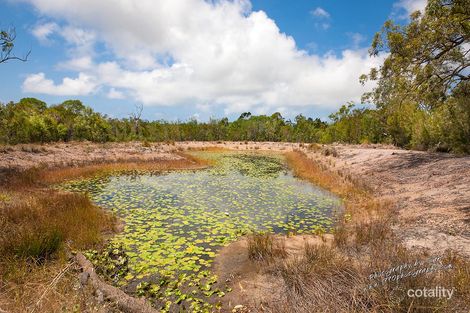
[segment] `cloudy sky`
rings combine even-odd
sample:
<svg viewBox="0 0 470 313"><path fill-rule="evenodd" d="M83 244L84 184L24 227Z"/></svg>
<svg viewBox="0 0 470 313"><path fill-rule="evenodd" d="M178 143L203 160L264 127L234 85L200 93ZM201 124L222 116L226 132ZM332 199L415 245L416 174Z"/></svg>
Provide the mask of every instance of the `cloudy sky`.
<svg viewBox="0 0 470 313"><path fill-rule="evenodd" d="M23 97L36 97L51 103L59 103L66 99L79 99L101 112L117 117L127 116L136 104L144 104L144 118L151 119L185 120L193 116L205 121L210 117L228 116L234 118L246 110L258 114L270 114L277 111L290 118L300 113L310 116L325 117L347 101L359 101L362 93L372 85L360 86L358 76L381 62L383 57L369 58L367 50L373 35L388 17L406 22L407 13L423 7L426 0L364 0L360 1L320 0L211 0L0 0L0 28L15 26L18 38L15 50L18 55L32 49L28 63L12 62L0 65L0 101L18 100Z"/></svg>

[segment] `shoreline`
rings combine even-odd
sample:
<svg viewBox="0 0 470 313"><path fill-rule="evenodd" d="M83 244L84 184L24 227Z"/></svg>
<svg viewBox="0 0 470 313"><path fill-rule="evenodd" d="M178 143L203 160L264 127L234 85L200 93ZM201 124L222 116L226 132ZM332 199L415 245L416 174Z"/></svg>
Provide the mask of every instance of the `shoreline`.
<svg viewBox="0 0 470 313"><path fill-rule="evenodd" d="M207 149L213 147L234 150L263 150L281 152L302 151L312 160L333 171L342 173L357 184L372 191L374 195L386 199L393 199L398 205L397 213L403 222L397 230L410 248L438 249L443 251L449 248L462 252L465 256L470 256L470 181L470 156L456 156L448 154L404 150L382 145L328 145L324 146L293 143L255 142L196 142L142 143L138 142L98 144L87 142L74 142L38 145L21 145L5 147L0 155L0 172L19 171L38 166L45 168L79 168L85 166L108 164L111 168L116 163L152 163L177 161L184 159L179 153L194 149ZM333 152L338 155L329 154Z"/></svg>

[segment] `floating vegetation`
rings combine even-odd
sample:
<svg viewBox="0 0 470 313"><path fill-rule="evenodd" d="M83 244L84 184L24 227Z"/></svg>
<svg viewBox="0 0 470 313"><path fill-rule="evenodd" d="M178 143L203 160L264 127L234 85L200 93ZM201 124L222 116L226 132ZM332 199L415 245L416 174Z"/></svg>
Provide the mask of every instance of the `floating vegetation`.
<svg viewBox="0 0 470 313"><path fill-rule="evenodd" d="M109 281L117 283L129 272L128 261L128 257L123 247L122 243L111 242L106 248L101 251L91 250L86 252L85 255L94 265L98 273L103 276Z"/></svg>
<svg viewBox="0 0 470 313"><path fill-rule="evenodd" d="M216 283L217 279L209 270L218 249L242 235L255 231L268 231L278 233L313 233L327 230L331 227L333 212L340 204L338 199L327 192L293 177L286 167L282 156L256 153L218 152L193 152L198 157L214 161L214 166L206 170L192 171L179 171L156 174L142 172L102 177L65 183L62 187L68 190L87 192L93 201L99 205L111 209L125 221L124 231L113 238L112 244L121 247L125 252L126 275L115 275L116 263L125 262L119 249L113 248L106 254L114 260L109 270L116 284L129 292L148 297L161 311L212 311L221 306L217 299L224 296L229 290Z"/></svg>

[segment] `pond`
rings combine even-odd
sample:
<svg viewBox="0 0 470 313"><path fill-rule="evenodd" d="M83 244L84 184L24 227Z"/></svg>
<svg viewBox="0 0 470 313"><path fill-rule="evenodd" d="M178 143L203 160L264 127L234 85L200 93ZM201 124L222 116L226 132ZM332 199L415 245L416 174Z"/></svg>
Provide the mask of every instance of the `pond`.
<svg viewBox="0 0 470 313"><path fill-rule="evenodd" d="M207 169L194 171L186 170L155 174L149 173L118 174L65 183L62 187L68 190L86 192L95 203L116 213L125 223L124 231L113 238L113 243L121 245L128 259L128 271L115 279L115 283L130 292L135 292L155 299L155 303L164 310L175 311L175 306L182 310L209 311L218 304L215 298L224 296L229 290L213 287L217 279L210 272L210 267L218 249L245 234L252 232L268 231L278 233L309 233L328 231L332 224L335 211L341 206L340 200L332 194L309 183L295 178L286 165L282 155L262 153L216 152L192 152L197 157L207 159L214 165Z"/></svg>

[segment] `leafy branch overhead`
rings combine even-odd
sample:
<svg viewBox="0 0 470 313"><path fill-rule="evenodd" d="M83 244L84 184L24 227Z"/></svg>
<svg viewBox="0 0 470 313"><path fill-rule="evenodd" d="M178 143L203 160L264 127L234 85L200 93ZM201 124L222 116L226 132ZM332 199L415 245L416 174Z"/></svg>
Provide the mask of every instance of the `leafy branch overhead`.
<svg viewBox="0 0 470 313"><path fill-rule="evenodd" d="M28 51L24 57L19 57L13 54L14 44L16 37L16 32L14 28L11 28L6 30L0 30L0 44L1 48L0 57L0 63L4 63L10 60L17 60L25 62L28 58L31 52L32 51Z"/></svg>
<svg viewBox="0 0 470 313"><path fill-rule="evenodd" d="M391 21L387 21L384 25L382 31L376 34L370 50L370 55L377 55L382 52L389 53L383 65L379 69L373 68L368 75L362 75L360 79L363 83L368 80L378 80L378 85L373 91L364 95L364 100L376 103L379 107L394 102L411 101L426 108L433 108L443 104L448 98L453 96L456 90L460 90L462 85L470 80L470 0L429 0L424 13L417 11L411 14L409 24L404 26L398 25Z"/></svg>

